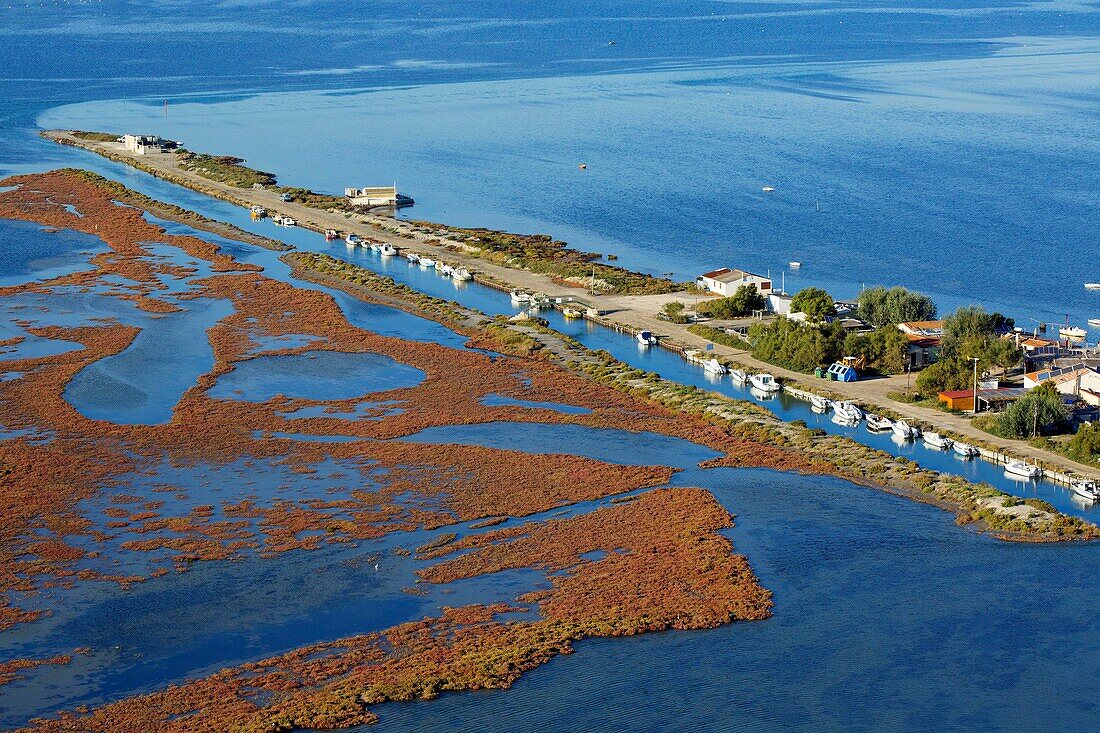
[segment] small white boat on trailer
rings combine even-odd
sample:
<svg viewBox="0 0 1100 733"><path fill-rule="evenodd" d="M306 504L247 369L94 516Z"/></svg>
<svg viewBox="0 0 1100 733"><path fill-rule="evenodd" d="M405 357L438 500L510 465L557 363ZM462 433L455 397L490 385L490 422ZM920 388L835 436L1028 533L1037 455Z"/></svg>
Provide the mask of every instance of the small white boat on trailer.
<svg viewBox="0 0 1100 733"><path fill-rule="evenodd" d="M1041 475L1042 471L1038 466L1014 459L1007 462L1004 469L1005 473L1024 478L1031 479L1037 478Z"/></svg>
<svg viewBox="0 0 1100 733"><path fill-rule="evenodd" d="M832 401L819 395L812 395L810 395L810 403L814 409L823 412L828 411L832 405Z"/></svg>
<svg viewBox="0 0 1100 733"><path fill-rule="evenodd" d="M916 438L919 434L916 428L913 427L903 420L899 420L893 424L892 429L893 433L904 440L911 440Z"/></svg>
<svg viewBox="0 0 1100 733"><path fill-rule="evenodd" d="M658 340L649 330L643 330L638 333L636 337L639 344L645 347L648 347L657 344Z"/></svg>
<svg viewBox="0 0 1100 733"><path fill-rule="evenodd" d="M463 282L472 280L473 278L472 274L464 267L459 267L454 269L451 275L454 280Z"/></svg>
<svg viewBox="0 0 1100 733"><path fill-rule="evenodd" d="M397 249L389 243L385 243L381 245L379 252L382 256L389 257L396 256L398 253Z"/></svg>
<svg viewBox="0 0 1100 733"><path fill-rule="evenodd" d="M936 432L925 432L923 435L923 439L926 444L934 448L942 450L948 449L952 447L954 443L952 439L942 436Z"/></svg>
<svg viewBox="0 0 1100 733"><path fill-rule="evenodd" d="M979 450L975 447L969 444L955 440L953 447L954 452L959 455L966 458L972 458L979 455Z"/></svg>
<svg viewBox="0 0 1100 733"><path fill-rule="evenodd" d="M847 419L856 422L861 421L864 417L864 413L860 408L848 401L833 402L833 407L834 413L842 415Z"/></svg>
<svg viewBox="0 0 1100 733"><path fill-rule="evenodd" d="M867 430L874 432L880 432L891 431L893 427L893 421L888 418L874 414L869 414L866 416Z"/></svg>
<svg viewBox="0 0 1100 733"><path fill-rule="evenodd" d="M704 369L708 374L719 375L723 375L728 373L727 367L720 362L715 357L703 362Z"/></svg>
<svg viewBox="0 0 1100 733"><path fill-rule="evenodd" d="M1075 494L1080 497L1091 502L1095 502L1100 501L1100 489L1095 482L1087 481L1077 481L1072 484L1072 489Z"/></svg>
<svg viewBox="0 0 1100 733"><path fill-rule="evenodd" d="M781 387L780 383L776 381L772 374L766 373L758 373L750 375L749 380L751 386L762 392L769 393L775 393L780 391Z"/></svg>

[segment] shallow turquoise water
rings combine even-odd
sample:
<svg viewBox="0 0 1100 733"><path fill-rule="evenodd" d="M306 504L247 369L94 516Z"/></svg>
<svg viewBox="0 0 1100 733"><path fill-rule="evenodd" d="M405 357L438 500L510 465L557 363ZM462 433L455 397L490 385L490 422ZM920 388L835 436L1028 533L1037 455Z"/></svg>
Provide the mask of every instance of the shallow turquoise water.
<svg viewBox="0 0 1100 733"><path fill-rule="evenodd" d="M371 393L416 386L423 380L424 372L379 354L312 351L300 354L259 356L237 363L233 370L221 376L207 394L213 398L264 402L276 396L322 400L341 400Z"/></svg>

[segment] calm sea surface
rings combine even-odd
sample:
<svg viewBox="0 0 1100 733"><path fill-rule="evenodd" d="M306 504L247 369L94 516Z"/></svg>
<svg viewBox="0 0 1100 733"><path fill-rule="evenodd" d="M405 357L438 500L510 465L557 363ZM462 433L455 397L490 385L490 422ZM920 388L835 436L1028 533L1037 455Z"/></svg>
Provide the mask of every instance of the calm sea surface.
<svg viewBox="0 0 1100 733"><path fill-rule="evenodd" d="M55 126L162 133L203 151L237 154L293 183L326 190L394 181L419 201L406 215L451 223L547 232L588 250L617 253L625 265L686 278L718 264L780 273L792 258L805 264L786 286L822 285L845 297L865 284L903 284L922 289L946 308L975 301L1030 322L1100 317L1100 296L1080 286L1100 278L1100 11L1091 3L737 2L579 3L284 3L244 2L76 2L0 7L0 175L69 165L95 168L146 192L236 222L242 211L37 138L36 129ZM379 731L1097 730L1100 669L1100 547L1018 547L956 528L946 513L835 480L747 470L692 470L705 451L684 441L567 429L531 433L530 426L501 423L415 438L560 451L574 444L602 457L633 456L685 467L676 484L707 486L738 519L729 535L776 596L776 618L709 631L583 642L575 653L528 674L509 692L452 695L430 703L386 705ZM93 654L0 688L0 728L82 703L95 704L315 641L379 628L434 612L457 596L414 598L400 592L417 567L408 559L366 574L362 558L390 547L379 545L203 567L123 591L102 584L38 600L57 613L0 637L3 658L46 656L89 645ZM180 299L187 307L174 329L148 327L131 353L82 372L67 397L83 411L117 422L159 422L209 360L205 321L223 316L216 304ZM0 281L22 281L76 268L101 246L92 237L46 237L35 227L0 221ZM246 481L261 495L295 478L233 465L166 466L155 476L200 493ZM381 332L461 347L462 339L433 323L336 295L350 320ZM108 316L140 324L143 316L99 294L70 294L38 318L61 324ZM643 356L611 334L574 327L584 342L686 382L703 378L657 350ZM509 599L544 579L535 572L481 579L457 589L461 601ZM181 345L192 357L184 370L120 402L107 396L132 374L168 369L159 356ZM972 478L996 481L992 467L883 441L881 447ZM344 255L439 295L439 279L358 253ZM236 244L233 254L289 278L273 255ZM493 313L508 305L471 287L452 296ZM1091 514L1051 487L1026 486L1069 512ZM19 345L28 353L56 353L74 346L39 338ZM327 248L314 234L287 229L278 235L309 249ZM4 333L15 332L31 300L0 316ZM783 416L813 419L800 404L771 403ZM332 368L369 375L375 366L357 363ZM410 546L427 538L414 533L391 541Z"/></svg>

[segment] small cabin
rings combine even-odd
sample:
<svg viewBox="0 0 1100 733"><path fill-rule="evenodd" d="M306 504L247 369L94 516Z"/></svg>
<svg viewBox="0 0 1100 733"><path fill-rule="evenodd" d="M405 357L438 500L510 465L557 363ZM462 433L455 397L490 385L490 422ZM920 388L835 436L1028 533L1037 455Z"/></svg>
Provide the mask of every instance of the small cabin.
<svg viewBox="0 0 1100 733"><path fill-rule="evenodd" d="M827 371L828 379L833 381L850 382L858 381L858 372L853 366L840 362L836 362L829 367Z"/></svg>

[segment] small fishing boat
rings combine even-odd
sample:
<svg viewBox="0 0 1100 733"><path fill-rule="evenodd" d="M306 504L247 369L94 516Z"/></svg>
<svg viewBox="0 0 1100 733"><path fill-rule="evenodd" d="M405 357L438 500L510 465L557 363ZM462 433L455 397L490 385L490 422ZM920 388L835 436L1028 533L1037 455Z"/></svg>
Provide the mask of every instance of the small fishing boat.
<svg viewBox="0 0 1100 733"><path fill-rule="evenodd" d="M954 452L959 455L966 458L972 458L979 455L979 450L975 447L969 444L955 440L953 447Z"/></svg>
<svg viewBox="0 0 1100 733"><path fill-rule="evenodd" d="M381 247L381 242L371 241L369 244L369 248L373 251L380 251Z"/></svg>
<svg viewBox="0 0 1100 733"><path fill-rule="evenodd" d="M751 386L765 393L775 393L780 391L781 387L780 383L776 381L772 374L766 373L758 373L750 375L749 380Z"/></svg>
<svg viewBox="0 0 1100 733"><path fill-rule="evenodd" d="M397 255L398 252L397 249L388 243L383 243L380 248L379 251L382 256L391 257Z"/></svg>
<svg viewBox="0 0 1100 733"><path fill-rule="evenodd" d="M923 439L926 444L934 448L942 450L948 449L952 447L954 442L952 439L942 436L939 433L930 431L923 434Z"/></svg>
<svg viewBox="0 0 1100 733"><path fill-rule="evenodd" d="M643 330L638 333L636 337L637 340L640 345L647 347L657 344L658 340L649 330Z"/></svg>
<svg viewBox="0 0 1100 733"><path fill-rule="evenodd" d="M578 168L581 170L586 170L587 168L587 164L583 163L582 163L578 165Z"/></svg>
<svg viewBox="0 0 1100 733"><path fill-rule="evenodd" d="M289 217L284 217L281 224L285 227L289 227L296 226L297 222L293 218Z"/></svg>
<svg viewBox="0 0 1100 733"><path fill-rule="evenodd" d="M252 217L256 219L261 218L267 216L267 212L264 208L257 205L252 205L249 210Z"/></svg>
<svg viewBox="0 0 1100 733"><path fill-rule="evenodd" d="M899 420L892 425L892 430L895 435L904 440L911 440L919 436L919 432L915 427L911 426L903 420Z"/></svg>
<svg viewBox="0 0 1100 733"><path fill-rule="evenodd" d="M530 294L522 290L512 290L510 293L510 299L514 305L527 305L531 303L532 297Z"/></svg>
<svg viewBox="0 0 1100 733"><path fill-rule="evenodd" d="M473 278L472 274L464 267L459 267L454 269L451 275L454 280L463 282L472 280Z"/></svg>
<svg viewBox="0 0 1100 733"><path fill-rule="evenodd" d="M775 187L771 186L763 186L761 191L768 193L775 191Z"/></svg>
<svg viewBox="0 0 1100 733"><path fill-rule="evenodd" d="M344 238L346 243L350 245L357 246L361 244L361 239L358 234L350 233Z"/></svg>
<svg viewBox="0 0 1100 733"><path fill-rule="evenodd" d="M1072 484L1072 491L1078 496L1089 501L1094 502L1100 500L1100 490L1095 482L1087 481L1077 481Z"/></svg>
<svg viewBox="0 0 1100 733"><path fill-rule="evenodd" d="M421 256L419 260L419 264L421 268L427 269L435 267L436 263L435 261L427 257Z"/></svg>
<svg viewBox="0 0 1100 733"><path fill-rule="evenodd" d="M868 430L874 432L883 432L892 430L893 426L893 421L886 417L874 414L868 414L866 418Z"/></svg>
<svg viewBox="0 0 1100 733"><path fill-rule="evenodd" d="M863 411L859 407L847 401L833 402L833 412L842 415L846 418L858 422L863 419L864 415Z"/></svg>
<svg viewBox="0 0 1100 733"><path fill-rule="evenodd" d="M832 401L819 395L810 395L810 402L814 408L823 412L828 411L832 405Z"/></svg>
<svg viewBox="0 0 1100 733"><path fill-rule="evenodd" d="M440 274L446 277L449 277L453 275L454 269L453 267L447 264L437 263L437 269Z"/></svg>
<svg viewBox="0 0 1100 733"><path fill-rule="evenodd" d="M406 252L405 257L409 262L414 263L419 263L420 257L417 253L413 252Z"/></svg>
<svg viewBox="0 0 1100 733"><path fill-rule="evenodd" d="M789 264L790 269L798 269L800 268L802 263L799 261L791 261L787 264Z"/></svg>
<svg viewBox="0 0 1100 733"><path fill-rule="evenodd" d="M563 307L562 312L563 316L567 319L578 319L583 317L583 312L577 308L569 307Z"/></svg>
<svg viewBox="0 0 1100 733"><path fill-rule="evenodd" d="M746 383L748 379L748 374L744 370L738 369L731 369L730 373L732 380L740 384Z"/></svg>
<svg viewBox="0 0 1100 733"><path fill-rule="evenodd" d="M1061 337L1072 340L1079 340L1083 339L1088 335L1085 329L1079 327L1066 325L1060 328L1059 333Z"/></svg>
<svg viewBox="0 0 1100 733"><path fill-rule="evenodd" d="M1090 327L1100 328L1100 318L1090 318L1087 322Z"/></svg>
<svg viewBox="0 0 1100 733"><path fill-rule="evenodd" d="M715 358L711 358L703 363L704 371L710 374L717 375L723 375L728 373L727 367Z"/></svg>
<svg viewBox="0 0 1100 733"><path fill-rule="evenodd" d="M326 241L332 241L340 237L337 231L333 229L326 229L324 234Z"/></svg>
<svg viewBox="0 0 1100 733"><path fill-rule="evenodd" d="M1100 291L1100 283L1085 283L1084 285L1085 289L1089 290Z"/></svg>
<svg viewBox="0 0 1100 733"><path fill-rule="evenodd" d="M1021 460L1014 459L1007 462L1004 469L1005 473L1025 478L1032 479L1039 477L1042 473L1042 469L1035 465L1027 463Z"/></svg>

